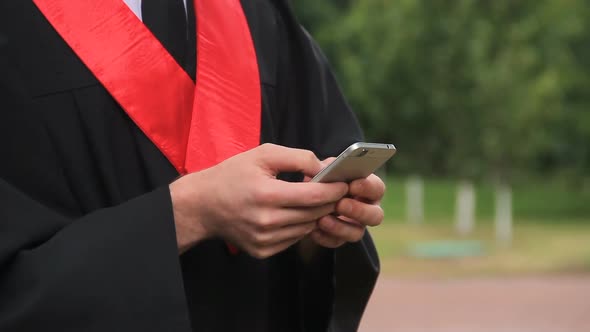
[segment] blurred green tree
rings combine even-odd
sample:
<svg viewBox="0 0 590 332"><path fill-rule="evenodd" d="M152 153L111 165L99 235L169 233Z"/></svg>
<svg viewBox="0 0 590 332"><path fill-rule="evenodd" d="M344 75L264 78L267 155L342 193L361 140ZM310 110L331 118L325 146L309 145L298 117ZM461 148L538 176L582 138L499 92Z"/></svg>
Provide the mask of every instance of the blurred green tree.
<svg viewBox="0 0 590 332"><path fill-rule="evenodd" d="M327 1L297 0L293 3L304 24L316 38L332 61L346 94L359 117L370 140L393 142L399 147L400 152L392 166L402 172L470 178L489 176L506 181L518 176L533 173L544 175L567 175L575 184L590 177L590 80L590 4L583 0L496 0L492 1L470 0L441 1L423 0L371 0Z"/></svg>

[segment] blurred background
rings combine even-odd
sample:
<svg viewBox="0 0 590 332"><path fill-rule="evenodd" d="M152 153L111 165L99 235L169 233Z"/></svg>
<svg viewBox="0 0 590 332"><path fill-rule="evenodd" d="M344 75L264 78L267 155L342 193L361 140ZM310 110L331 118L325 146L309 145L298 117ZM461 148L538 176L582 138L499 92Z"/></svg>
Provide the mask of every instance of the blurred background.
<svg viewBox="0 0 590 332"><path fill-rule="evenodd" d="M383 204L386 215L385 223L371 232L377 244L383 270L361 326L361 331L524 331L590 331L590 2L581 0L293 0L299 18L324 50L350 103L364 127L368 141L394 143L399 151L382 172L389 189Z"/></svg>

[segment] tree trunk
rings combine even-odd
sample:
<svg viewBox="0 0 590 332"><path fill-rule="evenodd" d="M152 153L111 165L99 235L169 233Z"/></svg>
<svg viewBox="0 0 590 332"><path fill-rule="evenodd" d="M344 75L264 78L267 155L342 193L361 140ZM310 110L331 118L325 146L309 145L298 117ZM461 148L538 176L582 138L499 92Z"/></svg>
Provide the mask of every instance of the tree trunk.
<svg viewBox="0 0 590 332"><path fill-rule="evenodd" d="M421 177L418 176L408 177L406 184L406 200L407 204L406 208L407 218L409 222L413 224L417 224L421 223L424 219L424 207L423 200L424 202L423 191L423 181Z"/></svg>
<svg viewBox="0 0 590 332"><path fill-rule="evenodd" d="M475 208L476 204L474 187L472 182L464 180L459 182L457 191L455 215L456 219L455 223L456 231L461 235L468 235L473 231L475 223Z"/></svg>
<svg viewBox="0 0 590 332"><path fill-rule="evenodd" d="M512 195L510 186L505 183L500 182L496 186L495 222L496 238L497 242L502 245L510 245L512 240L513 231L512 210Z"/></svg>

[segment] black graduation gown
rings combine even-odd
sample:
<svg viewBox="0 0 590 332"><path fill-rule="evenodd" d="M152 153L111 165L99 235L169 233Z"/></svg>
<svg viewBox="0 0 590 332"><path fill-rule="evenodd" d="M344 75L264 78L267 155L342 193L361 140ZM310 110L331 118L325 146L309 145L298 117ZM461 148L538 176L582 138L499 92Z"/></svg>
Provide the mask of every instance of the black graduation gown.
<svg viewBox="0 0 590 332"><path fill-rule="evenodd" d="M292 249L265 260L257 260L244 253L229 255L223 240L213 239L202 243L178 258L168 184L179 175L161 152L147 139L59 36L30 0L5 0L0 3L0 331L192 331L239 331L351 331L356 329L378 273L378 259L368 232L363 241L334 250L324 250L311 265L304 266ZM259 64L262 89L262 126L261 141L313 150L320 158L336 155L349 144L363 139L356 120L343 98L321 51L298 24L286 1L247 0L242 3L252 34Z"/></svg>

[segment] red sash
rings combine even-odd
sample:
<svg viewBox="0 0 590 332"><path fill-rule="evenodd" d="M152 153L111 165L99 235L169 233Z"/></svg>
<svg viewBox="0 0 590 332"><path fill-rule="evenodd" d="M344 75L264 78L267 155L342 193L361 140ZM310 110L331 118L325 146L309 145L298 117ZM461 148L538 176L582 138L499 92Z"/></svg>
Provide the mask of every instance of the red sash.
<svg viewBox="0 0 590 332"><path fill-rule="evenodd" d="M258 65L251 34L239 0L195 0L197 23L197 87L180 66L122 0L33 0L37 6L51 24L137 125L161 151L181 174L201 170L214 165L234 155L259 145L260 131L261 98Z"/></svg>

